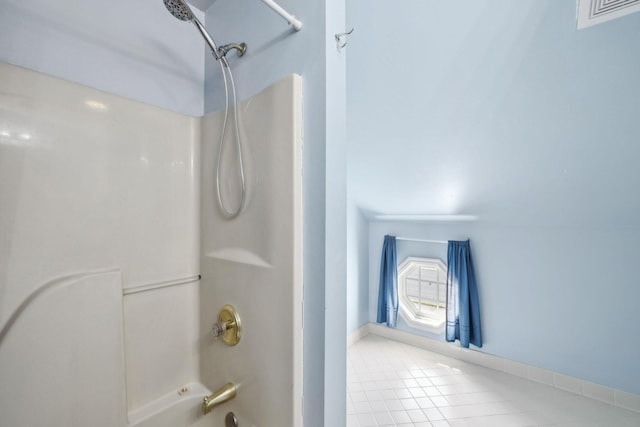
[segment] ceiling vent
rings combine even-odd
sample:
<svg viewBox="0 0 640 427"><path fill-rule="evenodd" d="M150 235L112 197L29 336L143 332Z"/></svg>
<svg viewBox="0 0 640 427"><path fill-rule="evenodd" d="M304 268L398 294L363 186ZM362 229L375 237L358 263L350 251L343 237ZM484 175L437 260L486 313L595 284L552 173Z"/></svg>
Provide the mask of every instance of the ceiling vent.
<svg viewBox="0 0 640 427"><path fill-rule="evenodd" d="M580 29L595 25L640 11L640 0L577 0L577 28Z"/></svg>

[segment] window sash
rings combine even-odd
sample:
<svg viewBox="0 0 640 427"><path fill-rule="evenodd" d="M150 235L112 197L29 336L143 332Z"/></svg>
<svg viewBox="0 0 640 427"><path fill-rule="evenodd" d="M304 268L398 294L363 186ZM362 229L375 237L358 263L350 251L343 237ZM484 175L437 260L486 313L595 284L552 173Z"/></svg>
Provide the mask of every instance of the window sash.
<svg viewBox="0 0 640 427"><path fill-rule="evenodd" d="M429 266L419 265L403 278L404 282L405 297L413 304L415 311L415 316L422 317L432 315L445 308L446 304L446 284L441 278L440 269L434 266Z"/></svg>
<svg viewBox="0 0 640 427"><path fill-rule="evenodd" d="M409 257L399 265L398 278L400 305L400 313L410 326L431 331L440 331L444 323L446 308L446 265L439 260L426 258Z"/></svg>

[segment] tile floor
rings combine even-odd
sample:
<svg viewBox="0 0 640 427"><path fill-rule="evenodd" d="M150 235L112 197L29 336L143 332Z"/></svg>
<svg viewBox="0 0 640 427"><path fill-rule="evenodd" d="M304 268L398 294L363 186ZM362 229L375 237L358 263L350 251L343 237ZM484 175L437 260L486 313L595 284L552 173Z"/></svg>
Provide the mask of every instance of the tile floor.
<svg viewBox="0 0 640 427"><path fill-rule="evenodd" d="M633 412L527 380L373 335L369 335L351 346L348 351L347 372L348 389L347 414L347 427L390 426L440 427L447 426L518 427L522 426L623 427L640 426L640 413Z"/></svg>

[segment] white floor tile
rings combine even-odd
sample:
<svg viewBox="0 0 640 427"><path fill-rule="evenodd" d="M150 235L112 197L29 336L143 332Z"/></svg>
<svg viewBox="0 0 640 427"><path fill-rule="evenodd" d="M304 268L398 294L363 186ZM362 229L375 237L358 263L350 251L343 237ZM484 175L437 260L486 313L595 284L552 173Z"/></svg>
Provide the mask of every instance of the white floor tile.
<svg viewBox="0 0 640 427"><path fill-rule="evenodd" d="M410 423L412 422L410 417L409 416L406 411L394 411L389 413L391 414L391 415L396 424L406 423Z"/></svg>
<svg viewBox="0 0 640 427"><path fill-rule="evenodd" d="M393 389L381 389L380 392L380 394L383 400L387 400L396 399L397 397Z"/></svg>
<svg viewBox="0 0 640 427"><path fill-rule="evenodd" d="M413 397L408 389L404 388L400 388L402 389L395 389L394 391L397 396L402 399L407 398L411 398Z"/></svg>
<svg viewBox="0 0 640 427"><path fill-rule="evenodd" d="M347 427L496 427L545 426L598 427L603 426L640 427L640 413L606 404L614 399L609 390L587 383L584 390L598 400L587 398L548 386L552 379L547 371L534 369L534 382L519 377L474 365L397 342L370 335L350 346L347 367ZM569 378L555 376L555 382L573 391L578 385ZM621 394L614 397L633 410L639 403L629 396ZM518 374L520 366L513 372Z"/></svg>
<svg viewBox="0 0 640 427"><path fill-rule="evenodd" d="M429 397L422 397L420 398L416 398L415 400L420 408L423 409L427 408L431 408L435 406Z"/></svg>
<svg viewBox="0 0 640 427"><path fill-rule="evenodd" d="M358 382L350 382L352 383L348 383L347 387L348 391L353 392L359 391L363 391L363 388L362 383Z"/></svg>
<svg viewBox="0 0 640 427"><path fill-rule="evenodd" d="M363 427L377 426L377 423L372 413L368 413L364 414L357 414L357 417L360 424Z"/></svg>
<svg viewBox="0 0 640 427"><path fill-rule="evenodd" d="M388 411L397 411L404 410L404 406L402 404L401 400L397 399L393 399L389 400L386 400L385 403Z"/></svg>
<svg viewBox="0 0 640 427"><path fill-rule="evenodd" d="M438 407L450 406L451 405L449 401L443 396L431 396L430 398L434 405Z"/></svg>
<svg viewBox="0 0 640 427"><path fill-rule="evenodd" d="M364 381L361 383L363 391L376 390L377 390L377 385L376 381L371 380L369 381Z"/></svg>
<svg viewBox="0 0 640 427"><path fill-rule="evenodd" d="M422 370L423 369L415 369L410 371L413 377L416 378L422 378L426 377L426 376Z"/></svg>
<svg viewBox="0 0 640 427"><path fill-rule="evenodd" d="M376 383L376 389L381 390L387 390L395 388L392 381L387 379L382 379L384 380L378 380L374 383Z"/></svg>
<svg viewBox="0 0 640 427"><path fill-rule="evenodd" d="M349 393L353 402L364 402L368 401L367 397L365 392L359 391L360 392L355 392Z"/></svg>
<svg viewBox="0 0 640 427"><path fill-rule="evenodd" d="M347 427L360 427L360 425L358 419L356 415L352 414L353 415L347 415Z"/></svg>
<svg viewBox="0 0 640 427"><path fill-rule="evenodd" d="M409 391L414 398L425 397L427 396L427 393L420 387L416 387L412 388L409 388Z"/></svg>
<svg viewBox="0 0 640 427"><path fill-rule="evenodd" d="M364 392L366 396L368 401L379 401L384 400L380 391L376 390L368 390Z"/></svg>
<svg viewBox="0 0 640 427"><path fill-rule="evenodd" d="M415 423L428 421L427 417L421 409L413 409L415 410L411 410L407 411L408 414L412 421L413 422Z"/></svg>
<svg viewBox="0 0 640 427"><path fill-rule="evenodd" d="M443 385L454 384L458 382L457 378L451 375L447 375L445 376L435 377L431 379L431 381L434 385L438 386Z"/></svg>
<svg viewBox="0 0 640 427"><path fill-rule="evenodd" d="M372 409L368 401L364 401L360 402L353 402L352 407L352 413L356 414L363 413L368 413L372 412Z"/></svg>
<svg viewBox="0 0 640 427"><path fill-rule="evenodd" d="M404 386L408 388L418 387L419 385L415 379L411 378L412 379L407 379L403 380Z"/></svg>
<svg viewBox="0 0 640 427"><path fill-rule="evenodd" d="M417 381L419 386L424 387L429 387L434 385L434 383L430 380L428 378L424 377L425 378L418 378Z"/></svg>
<svg viewBox="0 0 640 427"><path fill-rule="evenodd" d="M378 424L378 425L382 426L387 425L394 425L395 423L389 412L374 412L374 416Z"/></svg>
<svg viewBox="0 0 640 427"><path fill-rule="evenodd" d="M436 421L445 419L445 418L439 410L440 409L434 408L427 408L422 410L430 421Z"/></svg>
<svg viewBox="0 0 640 427"><path fill-rule="evenodd" d="M416 400L411 398L412 399L401 399L400 401L402 405L405 410L409 410L418 409L419 407L418 402L417 404Z"/></svg>
<svg viewBox="0 0 640 427"><path fill-rule="evenodd" d="M432 396L440 396L444 394L453 394L451 393L444 393L441 389L441 387L437 387L433 386L434 387L424 387L423 389L426 395L431 397Z"/></svg>

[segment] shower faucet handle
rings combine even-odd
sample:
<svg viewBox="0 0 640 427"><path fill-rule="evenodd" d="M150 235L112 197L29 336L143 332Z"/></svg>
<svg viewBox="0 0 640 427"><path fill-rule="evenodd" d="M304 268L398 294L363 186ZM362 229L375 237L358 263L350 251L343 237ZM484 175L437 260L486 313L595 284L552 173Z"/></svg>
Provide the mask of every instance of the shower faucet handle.
<svg viewBox="0 0 640 427"><path fill-rule="evenodd" d="M220 337L226 331L227 327L226 323L217 322L213 324L212 329L212 333L214 338L216 339Z"/></svg>
<svg viewBox="0 0 640 427"><path fill-rule="evenodd" d="M241 338L242 330L241 320L239 315L235 308L231 305L223 306L218 315L218 321L212 325L212 333L215 339L222 336L222 340L229 346L234 346L238 344Z"/></svg>

